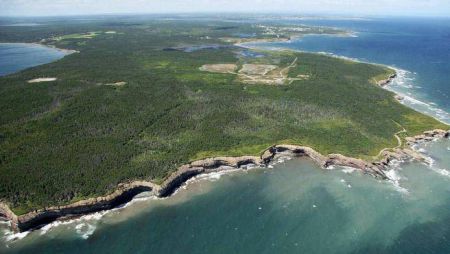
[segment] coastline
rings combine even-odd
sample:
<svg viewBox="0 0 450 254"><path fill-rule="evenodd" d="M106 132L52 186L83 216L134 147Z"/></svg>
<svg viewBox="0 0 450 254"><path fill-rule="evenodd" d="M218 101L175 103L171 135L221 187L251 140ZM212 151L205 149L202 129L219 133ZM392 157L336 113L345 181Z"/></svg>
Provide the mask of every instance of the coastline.
<svg viewBox="0 0 450 254"><path fill-rule="evenodd" d="M0 42L0 44L19 44L32 46L43 47L54 49L60 52L62 52L68 55L75 53L80 53L80 51L69 49L59 48L53 45L49 45L38 42Z"/></svg>
<svg viewBox="0 0 450 254"><path fill-rule="evenodd" d="M393 89L389 89L389 85L397 78L401 78L400 74L409 71L392 66L368 61L364 61L356 58L348 57L328 52L314 52L303 50L299 50L287 48L279 47L270 47L250 45L249 44L257 43L276 42L285 42L290 43L293 39L301 37L295 37L288 39L271 39L270 41L260 40L248 41L240 43L239 42L234 44L235 46L240 47L251 50L285 51L289 51L301 53L317 54L344 60L380 66L393 70L395 73L386 79L374 82L378 85L384 89L391 92L395 94L394 98L402 104L419 112L426 115L431 117L440 122L447 125L450 125L449 118L450 114L446 113L447 117L443 118L444 119L439 118L439 114L432 114L435 112L424 112L419 109L413 107L414 104L420 104L428 106L426 107L431 107L431 111L438 111L443 112L443 110L439 108L433 106L428 102L421 101L408 95L398 92ZM326 36L321 34L315 34L321 36ZM332 34L330 36L337 36ZM404 103L408 101L411 103Z"/></svg>
<svg viewBox="0 0 450 254"><path fill-rule="evenodd" d="M423 156L410 148L395 148L381 152L381 159L371 162L338 154L323 155L309 147L293 145L280 144L269 147L259 156L221 157L209 158L191 162L180 167L174 172L160 185L147 181L136 181L119 184L116 190L108 195L76 202L68 205L48 207L17 216L5 203L0 202L0 216L10 222L11 227L14 232L23 232L40 228L55 221L68 219L115 208L129 202L137 195L143 192L149 192L155 196L161 198L169 197L182 186L185 182L198 175L225 171L233 169L243 169L251 165L259 167L266 167L275 159L280 156L301 157L308 157L322 168L328 168L332 166L339 166L355 168L368 175L385 180L390 180L384 171L392 160L409 160L426 161ZM422 142L431 141L440 138L450 138L450 131L436 129L413 137L404 138L409 146Z"/></svg>
<svg viewBox="0 0 450 254"><path fill-rule="evenodd" d="M44 51L48 59L42 62L36 61L30 61L30 63L23 66L20 64L15 65L11 68L5 68L0 71L0 77L17 74L25 69L31 68L39 65L48 64L55 62L75 53L81 53L76 50L58 48L52 45L47 45L37 42L0 42L0 46L8 48L10 47L13 48L13 51L18 50L21 52L24 50L27 51L39 52L39 54ZM7 61L18 61L10 57L14 56L10 54L10 55L5 57ZM22 59L19 57L19 64ZM35 59L41 59L36 57L35 57ZM11 58L10 60L7 59Z"/></svg>
<svg viewBox="0 0 450 254"><path fill-rule="evenodd" d="M381 159L371 162L338 154L322 155L310 147L280 144L269 147L259 156L221 157L209 158L191 162L180 167L174 172L160 185L145 181L136 181L119 184L114 192L108 195L76 202L68 205L48 207L17 216L5 203L0 203L0 217L6 218L10 223L13 230L17 232L22 232L39 228L54 221L76 217L100 211L109 210L129 202L138 194L144 192L149 192L158 197L169 197L187 181L195 176L234 169L242 169L250 165L265 167L279 155L300 156L307 156L322 168L326 168L335 165L355 168L365 173L381 179L389 179L384 171L391 161L395 159L410 159L423 161L424 159L422 155L409 148L385 148L380 153ZM432 130L416 136L404 138L409 146L419 142L429 141L439 138L449 138L450 130ZM394 74L387 79L378 81L377 85L383 87L391 83L398 76ZM51 47L37 43L31 43L42 46ZM236 46L245 47L237 42ZM342 57L331 55L338 58ZM71 51L74 53L79 51Z"/></svg>

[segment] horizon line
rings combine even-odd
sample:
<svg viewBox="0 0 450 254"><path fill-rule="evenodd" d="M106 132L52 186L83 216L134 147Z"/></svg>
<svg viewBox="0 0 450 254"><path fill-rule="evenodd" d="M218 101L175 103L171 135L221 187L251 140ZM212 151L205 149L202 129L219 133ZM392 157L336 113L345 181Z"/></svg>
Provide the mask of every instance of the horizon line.
<svg viewBox="0 0 450 254"><path fill-rule="evenodd" d="M34 18L57 17L69 17L92 16L134 16L157 15L279 15L299 16L310 17L340 17L355 18L378 17L400 17L405 18L409 17L413 18L416 17L420 18L424 17L431 18L450 18L450 15L438 14L367 14L345 13L323 12L308 12L302 13L291 11L279 11L275 12L259 11L255 12L243 11L175 11L173 12L114 12L92 13L54 14L46 15L48 14L38 15L19 14L17 15L0 14L0 18Z"/></svg>

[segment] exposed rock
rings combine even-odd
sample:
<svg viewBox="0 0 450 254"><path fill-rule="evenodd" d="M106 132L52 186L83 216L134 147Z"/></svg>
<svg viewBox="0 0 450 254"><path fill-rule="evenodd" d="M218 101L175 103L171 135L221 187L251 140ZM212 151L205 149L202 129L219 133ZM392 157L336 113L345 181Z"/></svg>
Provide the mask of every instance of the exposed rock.
<svg viewBox="0 0 450 254"><path fill-rule="evenodd" d="M161 186L157 196L164 197L169 196L185 182L189 179L197 175L205 173L210 173L219 171L224 170L227 168L239 168L245 165L252 164L257 165L261 165L262 161L261 157L249 156L244 156L240 157L222 157L210 158L202 160L192 162L187 165L181 166L178 170L171 174Z"/></svg>
<svg viewBox="0 0 450 254"><path fill-rule="evenodd" d="M113 208L130 201L137 194L147 191L151 191L159 186L149 182L137 181L131 183L119 185L116 191L109 195L102 197L92 198L84 200L68 205L50 207L30 212L24 215L16 216L5 203L0 203L0 213L9 220L14 231L20 231L20 232L40 227L44 225L52 222L61 217L82 215L99 211Z"/></svg>
<svg viewBox="0 0 450 254"><path fill-rule="evenodd" d="M297 156L306 156L310 158L321 167L326 168L333 165L340 166L346 166L358 169L365 173L384 179L389 179L383 171L391 160L404 160L409 159L422 161L424 158L420 153L408 148L395 148L391 150L386 150L381 153L382 159L374 162L369 162L359 159L349 157L339 154L332 154L325 156L309 147L292 145L275 145L264 151L260 157L254 156L230 157L218 157L195 161L180 167L173 173L160 185L144 181L138 181L127 183L119 184L116 190L110 195L80 201L69 205L50 207L27 213L19 216L15 215L5 203L0 203L0 217L4 217L11 222L12 228L16 231L24 231L37 228L61 218L84 215L90 213L113 208L130 201L136 195L142 192L150 191L155 195L161 197L166 197L172 194L184 183L189 179L197 175L225 170L232 168L241 168L247 165L266 165L272 161L277 154L287 154ZM419 142L431 140L438 138L448 138L450 135L450 131L435 129L437 130L427 131L420 135L406 138L407 143L411 145Z"/></svg>
<svg viewBox="0 0 450 254"><path fill-rule="evenodd" d="M377 82L377 86L378 85L382 87L387 85L393 81L397 76L396 72L395 74L390 75L387 79L381 80Z"/></svg>
<svg viewBox="0 0 450 254"><path fill-rule="evenodd" d="M436 130L426 131L422 133L424 134L417 135L413 137L408 137L404 139L406 140L408 145L411 145L426 141L431 141L435 139L442 138L449 138L450 134L450 130L446 131L447 130L438 129L434 129Z"/></svg>

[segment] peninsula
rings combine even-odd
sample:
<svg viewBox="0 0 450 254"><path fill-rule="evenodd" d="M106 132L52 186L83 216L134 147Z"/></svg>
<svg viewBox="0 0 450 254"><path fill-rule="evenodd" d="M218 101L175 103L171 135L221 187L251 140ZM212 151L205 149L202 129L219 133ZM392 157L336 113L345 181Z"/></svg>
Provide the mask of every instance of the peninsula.
<svg viewBox="0 0 450 254"><path fill-rule="evenodd" d="M329 34L344 35L349 32L323 27L287 26L268 23L226 22L221 21L140 19L120 21L106 19L93 22L75 21L66 25L51 22L35 27L0 27L0 40L7 42L35 42L76 52L58 61L0 78L0 215L11 221L17 231L29 230L58 219L112 208L127 201L140 192L151 191L158 196L168 196L189 178L198 174L250 165L265 165L280 152L308 156L324 168L333 165L352 166L377 177L385 178L384 167L393 158L421 158L408 148L408 143L449 136L449 126L400 104L394 94L380 87L395 78L395 71L386 67L340 59L322 55L289 51L268 51L247 49L235 44L250 41L288 40L292 37L308 34Z"/></svg>

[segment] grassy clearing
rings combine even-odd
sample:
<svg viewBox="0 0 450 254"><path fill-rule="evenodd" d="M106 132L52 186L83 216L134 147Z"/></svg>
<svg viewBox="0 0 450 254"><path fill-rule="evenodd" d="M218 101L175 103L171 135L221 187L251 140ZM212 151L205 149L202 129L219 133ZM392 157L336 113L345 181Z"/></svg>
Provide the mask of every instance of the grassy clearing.
<svg viewBox="0 0 450 254"><path fill-rule="evenodd" d="M86 33L78 33L66 35L55 37L52 38L52 40L58 41L76 39L91 39L101 34L103 32L88 32ZM108 33L107 31L106 33Z"/></svg>

